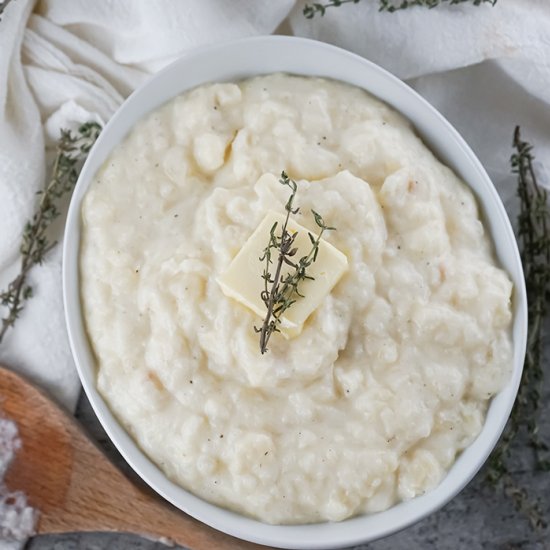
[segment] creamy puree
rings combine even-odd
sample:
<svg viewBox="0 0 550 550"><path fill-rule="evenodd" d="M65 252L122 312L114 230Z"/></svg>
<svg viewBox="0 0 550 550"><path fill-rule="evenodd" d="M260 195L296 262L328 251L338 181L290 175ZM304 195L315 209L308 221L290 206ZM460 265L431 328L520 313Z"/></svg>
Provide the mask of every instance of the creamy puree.
<svg viewBox="0 0 550 550"><path fill-rule="evenodd" d="M404 118L360 89L332 81L275 74L234 83L206 85L179 96L140 121L99 170L84 200L81 252L82 299L88 331L97 358L99 390L126 429L169 478L204 499L270 523L298 523L342 519L358 513L379 511L435 488L458 455L481 431L489 399L503 387L511 371L511 280L497 265L473 195L460 179L433 156ZM282 169L298 182L296 222L315 232L311 207L338 230L326 233L326 240L348 256L349 270L308 319L300 335L288 340L275 333L263 357L253 327L262 320L246 307L224 295L216 281L270 209L283 213L289 190L277 182Z"/></svg>

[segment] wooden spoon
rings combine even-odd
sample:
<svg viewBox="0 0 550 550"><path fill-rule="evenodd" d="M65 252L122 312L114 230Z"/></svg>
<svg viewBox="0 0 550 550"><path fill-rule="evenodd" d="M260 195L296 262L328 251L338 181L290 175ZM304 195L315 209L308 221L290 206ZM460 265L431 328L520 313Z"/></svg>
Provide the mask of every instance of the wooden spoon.
<svg viewBox="0 0 550 550"><path fill-rule="evenodd" d="M6 476L6 484L10 490L21 490L27 494L29 505L39 510L38 534L84 531L116 531L142 534L154 538L164 538L192 549L216 549L225 550L266 548L238 540L215 530L186 515L159 498L147 486L138 487L128 480L87 437L75 420L41 391L13 372L0 367L0 411L17 423L22 446Z"/></svg>

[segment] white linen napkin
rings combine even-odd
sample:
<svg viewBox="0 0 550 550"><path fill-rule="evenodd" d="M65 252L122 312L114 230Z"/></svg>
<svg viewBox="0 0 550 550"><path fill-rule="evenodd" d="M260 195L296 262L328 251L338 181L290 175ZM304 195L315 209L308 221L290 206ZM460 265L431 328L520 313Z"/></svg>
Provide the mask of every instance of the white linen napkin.
<svg viewBox="0 0 550 550"><path fill-rule="evenodd" d="M196 46L237 37L272 33L288 15L284 26L295 34L330 42L359 53L405 79L443 113L465 137L488 170L510 211L514 212L515 181L508 166L514 124L522 124L524 136L536 143L538 159L547 160L541 170L541 183L550 181L550 4L545 0L499 0L496 6L445 5L433 10L414 8L392 14L378 12L378 0L367 0L327 10L326 16L307 20L302 13L305 1L283 0L199 0L150 2L146 0L97 1L81 0L44 0L33 7L31 0L17 0L9 4L0 23L0 285L2 289L17 271L21 230L33 211L36 193L46 177L44 146L53 145L61 129L91 119L105 123L129 93L150 74ZM60 246L52 251L43 265L31 271L30 280L36 295L28 301L15 329L10 331L0 346L0 361L30 375L70 408L74 408L79 387L68 346L61 301L60 252Z"/></svg>

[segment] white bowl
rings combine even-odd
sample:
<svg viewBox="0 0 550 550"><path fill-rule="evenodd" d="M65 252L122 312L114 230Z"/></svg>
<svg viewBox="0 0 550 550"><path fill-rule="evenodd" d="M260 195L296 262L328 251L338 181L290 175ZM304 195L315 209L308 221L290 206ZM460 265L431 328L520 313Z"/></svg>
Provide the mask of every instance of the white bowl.
<svg viewBox="0 0 550 550"><path fill-rule="evenodd" d="M468 483L486 460L501 434L509 415L519 386L526 344L527 326L526 294L521 263L515 238L506 213L493 184L475 155L453 127L432 107L414 91L391 74L361 57L324 43L291 37L271 36L247 39L200 49L183 57L155 75L129 98L107 124L85 163L73 195L68 215L64 244L63 280L65 310L71 348L81 381L94 410L106 431L120 452L137 473L155 490L178 508L214 528L249 541L285 548L320 549L350 546L383 537L411 525L444 505ZM410 120L429 147L472 188L481 207L486 228L491 232L499 262L514 281L513 322L514 367L510 382L491 402L483 429L477 439L459 457L439 486L431 492L377 514L357 517L336 523L283 526L268 525L208 503L171 482L155 464L147 458L113 415L96 388L96 366L84 326L80 297L79 276L80 209L83 197L94 175L111 151L144 115L175 96L203 83L238 80L255 75L282 72L333 78L363 88L398 110Z"/></svg>

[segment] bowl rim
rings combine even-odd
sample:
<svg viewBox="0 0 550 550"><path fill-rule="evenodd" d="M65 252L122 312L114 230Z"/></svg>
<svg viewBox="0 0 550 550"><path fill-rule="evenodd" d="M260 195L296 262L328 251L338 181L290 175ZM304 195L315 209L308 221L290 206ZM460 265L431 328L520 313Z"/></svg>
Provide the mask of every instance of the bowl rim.
<svg viewBox="0 0 550 550"><path fill-rule="evenodd" d="M482 466L497 442L509 417L521 379L527 334L527 300L520 255L510 222L496 190L484 168L466 142L443 116L413 89L381 67L356 54L329 44L299 37L270 35L245 38L202 47L184 55L150 77L130 95L107 123L83 166L71 199L64 233L62 276L64 308L70 346L81 383L95 413L114 445L137 474L160 495L186 513L220 531L251 542L284 548L323 549L356 545L372 541L397 532L419 521L442 507L466 486ZM188 66L198 67L218 56L233 56L236 64L243 63L236 54L246 57L248 52L270 52L273 58L267 65L292 65L289 55L323 55L343 65L357 67L363 79L370 78L391 92L383 97L370 87L353 83L360 77L341 78L328 76L357 86L376 96L409 119L428 147L437 152L437 157L462 175L464 170L469 171L474 180L462 178L474 193L483 217L489 207L493 214L485 219L484 227L488 231L500 264L507 267L514 284L513 307L514 366L508 385L491 400L482 430L474 442L461 453L437 488L410 501L397 504L385 511L375 514L357 516L343 521L301 525L269 525L202 500L174 483L150 460L123 428L96 389L94 358L86 334L80 299L79 276L80 214L81 201L94 174L113 148L127 132L116 138L125 116L132 118L131 112L155 92L155 86ZM302 71L279 70L295 74L327 76L324 70L309 72L309 68ZM235 76L234 80L256 75L278 72L271 70L246 71L242 76ZM166 100L195 87L197 83L191 83L168 95ZM163 100L148 108L128 125L128 130L146 113L163 104ZM328 64L327 72L339 73L339 69ZM223 78L204 80L203 83L232 80ZM454 158L456 148L457 161L449 162L447 157ZM439 132L440 136L434 141L434 135ZM399 108L394 104L406 102ZM422 115L428 120L424 126Z"/></svg>

